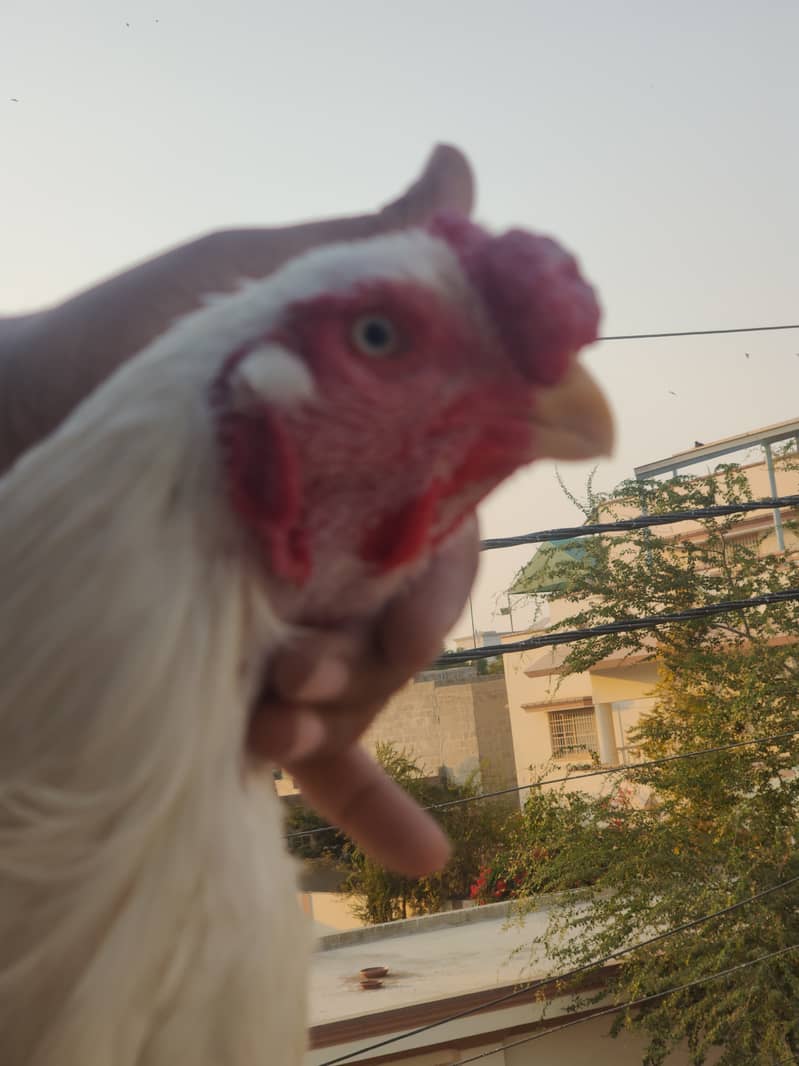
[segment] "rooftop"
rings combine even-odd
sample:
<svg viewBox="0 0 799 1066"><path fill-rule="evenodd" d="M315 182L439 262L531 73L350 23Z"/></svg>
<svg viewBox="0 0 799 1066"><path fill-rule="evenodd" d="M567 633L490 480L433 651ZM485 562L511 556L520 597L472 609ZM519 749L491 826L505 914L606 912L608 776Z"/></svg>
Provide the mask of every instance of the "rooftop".
<svg viewBox="0 0 799 1066"><path fill-rule="evenodd" d="M693 448L666 458L641 465L634 469L636 479L654 477L664 473L675 473L680 468L748 449L760 445L771 444L793 438L799 439L799 418L761 428L756 430L706 444L698 442Z"/></svg>
<svg viewBox="0 0 799 1066"><path fill-rule="evenodd" d="M527 981L550 974L551 964L530 949L531 941L545 929L550 914L543 900L540 908L528 914L523 925L513 919L513 904L501 903L358 929L321 938L312 961L310 988L311 1051L307 1059L308 1066L319 1066L333 1053L361 1051L383 1037L442 1020L467 1007L478 1008ZM546 998L536 1000L536 992L526 992L497 1008L474 1015L471 1024L476 1031L488 1032L514 1023L535 1024L543 1015ZM403 1040L395 1052L406 1052L414 1046L431 1046L452 1036L451 1026L442 1024L440 1030ZM387 967L382 989L361 990L359 970L368 967ZM565 1010L570 1000L558 998L554 986L547 1013L551 1018Z"/></svg>
<svg viewBox="0 0 799 1066"><path fill-rule="evenodd" d="M506 985L544 973L540 965L528 969L529 954L526 950L511 958L511 953L527 944L546 927L547 911L531 913L524 926L508 923L509 905L495 904L484 907L371 927L323 938L313 960L311 978L311 1025L410 1005ZM381 990L365 992L359 986L359 969L380 965L390 969Z"/></svg>
<svg viewBox="0 0 799 1066"><path fill-rule="evenodd" d="M565 569L583 560L587 552L585 538L568 538L543 543L529 561L517 575L509 590L510 594L541 594L561 591L565 585Z"/></svg>

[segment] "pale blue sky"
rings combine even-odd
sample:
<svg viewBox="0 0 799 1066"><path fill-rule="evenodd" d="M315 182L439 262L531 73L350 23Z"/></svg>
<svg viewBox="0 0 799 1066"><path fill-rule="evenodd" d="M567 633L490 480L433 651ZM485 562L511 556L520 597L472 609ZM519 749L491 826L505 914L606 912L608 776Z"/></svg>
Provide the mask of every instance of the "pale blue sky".
<svg viewBox="0 0 799 1066"><path fill-rule="evenodd" d="M399 191L437 139L457 142L473 159L479 179L479 217L492 225L521 224L551 232L576 251L601 292L608 334L799 321L799 72L799 7L794 0L563 1L437 0L304 2L160 0L3 0L0 23L0 312L37 307L176 241L224 225L271 223L368 209ZM620 425L617 454L599 468L598 486L607 489L641 463L692 445L798 415L799 335L791 333L599 345L588 359L609 395ZM555 484L551 465L516 477L483 508L484 532L496 536L580 520ZM525 549L487 555L475 597L479 623L490 627L492 598L529 554ZM579 487L586 468L565 469L568 483Z"/></svg>

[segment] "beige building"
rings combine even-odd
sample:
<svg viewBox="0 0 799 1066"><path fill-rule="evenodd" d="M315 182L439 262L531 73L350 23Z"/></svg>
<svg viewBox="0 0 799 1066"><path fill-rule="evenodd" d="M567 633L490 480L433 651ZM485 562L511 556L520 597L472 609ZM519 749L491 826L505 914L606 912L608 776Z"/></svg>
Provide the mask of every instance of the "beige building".
<svg viewBox="0 0 799 1066"><path fill-rule="evenodd" d="M444 773L453 780L461 782L478 772L484 790L515 786L516 768L505 680L502 675L479 675L473 666L423 673L394 696L365 735L364 744L373 752L379 742L391 742L413 754L430 777Z"/></svg>
<svg viewBox="0 0 799 1066"><path fill-rule="evenodd" d="M628 744L628 732L653 705L652 690L658 676L653 644L653 657L617 655L596 664L586 673L564 677L560 670L569 648L563 646L505 655L505 670L518 781L522 785L540 777L546 767L556 776L569 765L587 765L595 758L604 766L619 765L635 758ZM672 473L690 473L697 465L742 452L759 445L764 459L744 466L754 499L799 494L799 474L772 461L771 444L797 438L798 420L705 446L636 469L636 477L650 477ZM506 643L539 633L576 611L575 605L558 599L557 583L551 581L551 562L556 552L579 552L579 541L545 544L526 569L527 586L548 598L547 623L525 633L517 632L502 639ZM797 519L796 509L778 514L768 510L750 512L741 523L737 539L758 546L763 553L798 549L797 539L784 525L785 518ZM692 539L702 535L699 523L685 522L669 526L652 527L656 535ZM607 787L608 778L598 777L574 784L596 794Z"/></svg>
<svg viewBox="0 0 799 1066"><path fill-rule="evenodd" d="M505 679L502 674L481 675L473 665L422 673L393 697L364 736L364 746L373 753L380 742L389 742L416 758L428 777L444 776L454 781L463 782L479 773L479 785L486 791L515 787L516 769ZM302 907L315 922L318 931L355 929L362 924L352 913L350 899L340 891L334 870L325 885L325 877L315 871L305 881L300 897ZM289 801L298 793L290 776L284 774L276 780L277 791Z"/></svg>
<svg viewBox="0 0 799 1066"><path fill-rule="evenodd" d="M420 674L393 697L363 737L364 746L373 754L380 743L392 743L416 759L430 778L444 774L450 779L461 783L477 772L484 791L516 785L516 769L505 679L501 673L481 675L473 665L442 670L433 670ZM283 773L275 779L277 791L282 796L294 795L297 791L289 774Z"/></svg>

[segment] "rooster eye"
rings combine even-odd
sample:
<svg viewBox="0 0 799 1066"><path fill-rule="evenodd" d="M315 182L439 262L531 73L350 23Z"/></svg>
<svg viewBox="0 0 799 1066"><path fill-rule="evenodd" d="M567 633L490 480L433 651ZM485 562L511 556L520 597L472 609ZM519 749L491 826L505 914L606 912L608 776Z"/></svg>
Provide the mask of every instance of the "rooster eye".
<svg viewBox="0 0 799 1066"><path fill-rule="evenodd" d="M360 317L353 326L352 337L355 346L362 354L374 357L386 357L395 354L398 347L399 340L396 328L392 322L384 316L372 314Z"/></svg>

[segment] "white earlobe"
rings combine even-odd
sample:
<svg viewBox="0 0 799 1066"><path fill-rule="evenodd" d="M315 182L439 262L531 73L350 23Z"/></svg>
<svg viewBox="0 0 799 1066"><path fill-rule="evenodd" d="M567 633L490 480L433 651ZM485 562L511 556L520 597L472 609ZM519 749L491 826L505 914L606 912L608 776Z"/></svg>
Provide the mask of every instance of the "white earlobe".
<svg viewBox="0 0 799 1066"><path fill-rule="evenodd" d="M254 348L245 355L237 365L230 378L236 400L245 406L254 399L283 406L293 406L312 399L315 393L314 381L308 369L302 360L287 349L277 344L265 343Z"/></svg>

